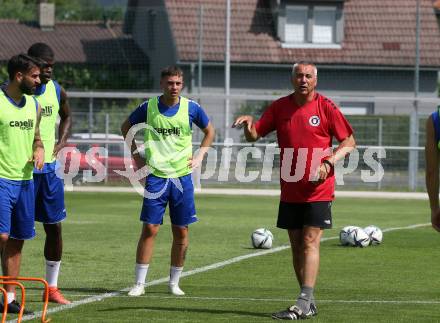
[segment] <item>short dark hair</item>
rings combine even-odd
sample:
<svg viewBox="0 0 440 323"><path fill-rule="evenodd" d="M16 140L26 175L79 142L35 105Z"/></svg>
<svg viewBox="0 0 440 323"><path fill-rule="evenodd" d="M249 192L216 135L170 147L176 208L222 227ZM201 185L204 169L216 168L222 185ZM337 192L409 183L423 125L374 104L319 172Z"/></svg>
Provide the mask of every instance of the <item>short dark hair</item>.
<svg viewBox="0 0 440 323"><path fill-rule="evenodd" d="M55 56L53 51L51 47L48 45L44 43L34 43L28 50L27 54L34 57L37 57L44 60L48 61L53 61Z"/></svg>
<svg viewBox="0 0 440 323"><path fill-rule="evenodd" d="M168 66L161 70L161 79L163 79L165 77L174 76L178 76L183 78L183 72L179 67L175 66Z"/></svg>
<svg viewBox="0 0 440 323"><path fill-rule="evenodd" d="M8 70L9 80L13 80L15 76L18 72L25 73L29 72L32 68L41 66L41 61L37 59L26 54L21 53L23 54L16 55L11 58L8 62L8 66L7 68Z"/></svg>

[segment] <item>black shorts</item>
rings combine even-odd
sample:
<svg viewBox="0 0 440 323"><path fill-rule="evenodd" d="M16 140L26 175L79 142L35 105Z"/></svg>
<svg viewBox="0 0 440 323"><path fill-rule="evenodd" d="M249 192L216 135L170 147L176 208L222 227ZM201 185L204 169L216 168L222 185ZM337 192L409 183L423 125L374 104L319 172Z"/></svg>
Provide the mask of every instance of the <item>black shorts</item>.
<svg viewBox="0 0 440 323"><path fill-rule="evenodd" d="M280 201L277 224L277 228L288 229L301 229L306 226L317 227L324 229L330 229L332 225L331 207L332 203L331 201L324 201L300 203L291 203Z"/></svg>

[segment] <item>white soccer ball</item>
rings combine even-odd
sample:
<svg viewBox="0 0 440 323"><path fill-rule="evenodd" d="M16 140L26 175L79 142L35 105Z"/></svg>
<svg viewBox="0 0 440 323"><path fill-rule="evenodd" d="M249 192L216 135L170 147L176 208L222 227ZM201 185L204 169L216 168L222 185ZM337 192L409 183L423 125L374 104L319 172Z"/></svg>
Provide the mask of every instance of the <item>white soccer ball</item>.
<svg viewBox="0 0 440 323"><path fill-rule="evenodd" d="M367 233L361 228L356 228L352 230L351 230L348 236L348 240L350 245L360 247L365 247L369 246L370 243L370 239Z"/></svg>
<svg viewBox="0 0 440 323"><path fill-rule="evenodd" d="M264 228L259 228L252 233L251 238L251 242L254 248L265 249L269 249L272 247L273 239L274 241L273 235L270 231Z"/></svg>
<svg viewBox="0 0 440 323"><path fill-rule="evenodd" d="M372 225L370 225L366 227L365 226L364 231L369 235L370 239L370 244L373 245L378 245L382 242L383 238L383 234L381 229L376 226Z"/></svg>
<svg viewBox="0 0 440 323"><path fill-rule="evenodd" d="M346 226L342 228L339 234L339 238L341 245L346 246L350 245L350 242L348 237L350 233L353 229L360 228L356 226Z"/></svg>

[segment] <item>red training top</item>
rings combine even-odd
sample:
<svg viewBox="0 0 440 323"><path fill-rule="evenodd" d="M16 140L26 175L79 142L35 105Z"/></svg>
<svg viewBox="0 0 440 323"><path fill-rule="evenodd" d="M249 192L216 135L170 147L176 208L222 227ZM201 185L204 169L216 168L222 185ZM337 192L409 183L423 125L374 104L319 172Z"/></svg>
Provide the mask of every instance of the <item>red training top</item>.
<svg viewBox="0 0 440 323"><path fill-rule="evenodd" d="M317 172L322 160L327 156L331 155L332 140L334 136L340 142L350 136L353 132L352 128L339 109L330 99L316 93L314 100L302 106L297 105L292 94L274 101L266 110L255 125L258 135L263 137L276 129L278 144L281 149L280 156L280 169L281 201L293 203L298 203L320 201L330 201L334 199L334 173L332 169L326 180L320 184L313 183L312 181Z"/></svg>

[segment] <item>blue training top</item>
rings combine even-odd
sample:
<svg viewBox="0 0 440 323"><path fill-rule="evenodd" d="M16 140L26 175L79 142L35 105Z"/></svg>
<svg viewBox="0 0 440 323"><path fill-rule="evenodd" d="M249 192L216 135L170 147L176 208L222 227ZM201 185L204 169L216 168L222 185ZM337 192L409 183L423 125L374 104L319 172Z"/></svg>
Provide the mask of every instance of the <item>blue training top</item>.
<svg viewBox="0 0 440 323"><path fill-rule="evenodd" d="M435 137L437 144L440 140L440 121L439 112L440 108L439 106L439 110L431 114L434 128L435 133Z"/></svg>
<svg viewBox="0 0 440 323"><path fill-rule="evenodd" d="M196 101L189 100L189 124L192 129L192 123L196 124L201 130L207 127L209 122L209 119L207 115L200 105ZM141 123L146 123L147 116L148 100L141 104L130 114L129 119L131 126ZM165 105L158 99L158 106L160 113L168 117L174 116L177 112L179 108L180 104L180 100L175 106L169 107Z"/></svg>

